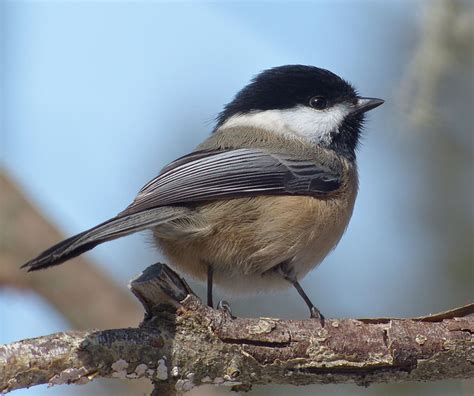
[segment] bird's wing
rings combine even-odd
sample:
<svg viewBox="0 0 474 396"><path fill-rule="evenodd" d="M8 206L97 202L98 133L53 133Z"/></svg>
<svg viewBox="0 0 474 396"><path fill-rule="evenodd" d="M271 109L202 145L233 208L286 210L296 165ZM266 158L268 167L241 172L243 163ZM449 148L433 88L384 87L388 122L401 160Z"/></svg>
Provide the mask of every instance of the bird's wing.
<svg viewBox="0 0 474 396"><path fill-rule="evenodd" d="M255 149L235 149L237 150L201 151L192 153L175 161L163 169L162 173L143 187L131 205L124 211L113 218L93 228L57 244L24 265L30 271L37 270L59 264L88 250L106 241L159 225L180 217L186 217L192 209L180 204L262 195L299 195L322 196L335 190L341 185L341 175L322 165L308 159L296 158L292 155L273 153ZM166 208L167 205L180 205L180 208Z"/></svg>
<svg viewBox="0 0 474 396"><path fill-rule="evenodd" d="M269 152L257 149L235 149L231 150L201 151L194 152L175 161L163 169L161 173L142 188L133 202L121 215L125 215L139 212L160 206L181 204L262 195L299 195L322 196L338 189L341 184L341 175L328 167L314 162L314 160L297 158L293 155Z"/></svg>

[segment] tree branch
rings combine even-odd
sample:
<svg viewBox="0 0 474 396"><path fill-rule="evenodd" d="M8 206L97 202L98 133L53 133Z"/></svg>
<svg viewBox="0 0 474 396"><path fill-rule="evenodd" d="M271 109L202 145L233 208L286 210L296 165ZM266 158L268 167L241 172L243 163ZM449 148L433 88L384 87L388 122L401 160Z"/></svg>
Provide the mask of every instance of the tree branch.
<svg viewBox="0 0 474 396"><path fill-rule="evenodd" d="M268 384L355 383L363 385L380 382L437 380L451 378L469 378L474 376L474 304L429 317L410 319L330 319L323 328L317 320L282 320L271 318L232 318L222 311L213 310L202 304L180 277L165 265L155 263L129 286L146 308L146 317L140 327L99 331L75 331L59 333L0 346L0 391L5 392L38 384L86 383L97 377L134 378L147 377L158 386L183 392L199 384L211 383L228 385L241 390L249 389L252 384Z"/></svg>

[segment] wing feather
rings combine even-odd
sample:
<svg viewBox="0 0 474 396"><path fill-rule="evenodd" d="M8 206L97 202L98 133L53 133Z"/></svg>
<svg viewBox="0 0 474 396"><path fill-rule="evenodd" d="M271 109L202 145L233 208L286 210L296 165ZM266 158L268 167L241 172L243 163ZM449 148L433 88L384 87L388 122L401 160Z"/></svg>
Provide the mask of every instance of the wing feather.
<svg viewBox="0 0 474 396"><path fill-rule="evenodd" d="M235 149L233 150L205 151L197 151L175 161L163 169L159 176L152 180L143 187L133 202L122 214L129 214L161 206L252 196L256 193L263 195L301 195L320 196L330 193L341 186L341 175L328 167L307 159L300 159L288 154L273 153L257 149Z"/></svg>

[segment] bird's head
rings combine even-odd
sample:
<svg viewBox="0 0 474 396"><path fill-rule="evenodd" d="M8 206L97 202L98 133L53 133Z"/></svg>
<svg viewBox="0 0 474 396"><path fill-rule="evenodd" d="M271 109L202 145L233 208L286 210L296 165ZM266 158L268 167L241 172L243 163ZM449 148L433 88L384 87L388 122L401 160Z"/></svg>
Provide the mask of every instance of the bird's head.
<svg viewBox="0 0 474 396"><path fill-rule="evenodd" d="M304 140L333 150L351 160L355 160L355 154L366 112L382 104L383 99L360 97L352 85L330 71L312 66L298 65L287 65L272 68L261 72L228 103L218 117L215 130L230 127L251 127L268 130L270 132Z"/></svg>

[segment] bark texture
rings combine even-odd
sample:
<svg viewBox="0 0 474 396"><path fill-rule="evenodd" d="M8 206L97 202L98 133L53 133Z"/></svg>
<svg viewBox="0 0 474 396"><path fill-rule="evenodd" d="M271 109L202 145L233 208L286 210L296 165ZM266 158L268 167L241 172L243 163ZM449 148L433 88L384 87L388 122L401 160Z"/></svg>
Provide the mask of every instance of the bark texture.
<svg viewBox="0 0 474 396"><path fill-rule="evenodd" d="M156 264L131 283L131 287L146 309L145 321L137 328L96 331L78 331L59 333L0 346L0 390L4 392L38 384L86 383L97 377L134 378L147 377L156 384L155 394L164 394L160 389L167 389L167 394L184 392L200 384L210 383L230 386L237 390L247 390L253 384L273 384L356 383L362 385L381 382L438 380L452 378L470 378L474 376L474 304L433 316L410 319L329 319L323 328L317 320L281 320L273 318L231 318L226 312L210 309L191 294L185 282L165 265Z"/></svg>

